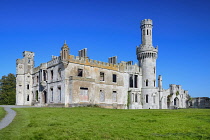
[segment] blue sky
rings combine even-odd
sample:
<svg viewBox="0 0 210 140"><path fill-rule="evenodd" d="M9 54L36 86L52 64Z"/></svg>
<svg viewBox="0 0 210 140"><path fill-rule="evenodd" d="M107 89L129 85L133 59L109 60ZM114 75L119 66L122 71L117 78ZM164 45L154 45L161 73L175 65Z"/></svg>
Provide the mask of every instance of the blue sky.
<svg viewBox="0 0 210 140"><path fill-rule="evenodd" d="M144 19L152 19L154 24L153 33L153 45L159 47L159 52L157 62L157 75L163 75L163 87L167 89L170 84L180 84L184 89L189 90L189 94L193 97L201 96L202 97L210 97L210 59L209 55L210 49L210 0L0 0L0 62L1 66L0 73L0 77L9 73L16 73L16 58L22 58L22 52L26 50L35 52L35 67L41 63L49 61L52 55L58 56L65 39L70 48L70 54L77 55L79 49L88 48L88 56L92 59L107 62L108 57L114 56L118 56L118 62L131 60L137 63L136 54L135 50L137 45L141 44L140 28L140 21Z"/></svg>

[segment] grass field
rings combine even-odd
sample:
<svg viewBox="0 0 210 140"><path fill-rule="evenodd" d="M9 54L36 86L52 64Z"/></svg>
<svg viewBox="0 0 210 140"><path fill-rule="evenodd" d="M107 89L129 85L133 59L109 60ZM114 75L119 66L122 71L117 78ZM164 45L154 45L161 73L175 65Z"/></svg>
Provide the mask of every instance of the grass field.
<svg viewBox="0 0 210 140"><path fill-rule="evenodd" d="M9 139L14 140L18 139L22 140L31 139L37 140L46 139L51 139L49 140L58 139L62 140L69 139L132 139L185 139L210 139L210 110L200 109L191 109L169 110L116 110L112 109L90 108L84 108L16 108L13 110L17 111L17 115L12 123L6 128L0 131L0 140Z"/></svg>
<svg viewBox="0 0 210 140"><path fill-rule="evenodd" d="M0 107L0 120L1 122L2 118L4 118L6 114L6 112L3 107Z"/></svg>

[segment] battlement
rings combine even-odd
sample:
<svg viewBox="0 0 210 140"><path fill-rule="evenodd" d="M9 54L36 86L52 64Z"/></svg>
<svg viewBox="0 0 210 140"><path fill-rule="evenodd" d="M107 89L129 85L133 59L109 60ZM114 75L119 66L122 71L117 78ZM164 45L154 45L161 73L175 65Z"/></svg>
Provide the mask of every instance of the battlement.
<svg viewBox="0 0 210 140"><path fill-rule="evenodd" d="M153 24L151 19L145 19L141 21L141 25L143 25L148 24L153 25Z"/></svg>
<svg viewBox="0 0 210 140"><path fill-rule="evenodd" d="M56 56L52 56L52 60L48 62L47 63L47 67L50 67L56 65L61 62L61 57Z"/></svg>
<svg viewBox="0 0 210 140"><path fill-rule="evenodd" d="M23 57L30 57L30 58L34 57L34 52L26 51L23 52Z"/></svg>

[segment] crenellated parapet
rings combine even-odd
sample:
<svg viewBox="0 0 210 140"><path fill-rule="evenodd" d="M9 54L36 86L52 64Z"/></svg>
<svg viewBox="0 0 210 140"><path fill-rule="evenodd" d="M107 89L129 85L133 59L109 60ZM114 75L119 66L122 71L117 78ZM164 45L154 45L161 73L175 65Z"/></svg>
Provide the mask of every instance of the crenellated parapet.
<svg viewBox="0 0 210 140"><path fill-rule="evenodd" d="M51 61L47 62L47 67L51 67L56 65L60 63L61 63L61 57L59 56L53 56Z"/></svg>

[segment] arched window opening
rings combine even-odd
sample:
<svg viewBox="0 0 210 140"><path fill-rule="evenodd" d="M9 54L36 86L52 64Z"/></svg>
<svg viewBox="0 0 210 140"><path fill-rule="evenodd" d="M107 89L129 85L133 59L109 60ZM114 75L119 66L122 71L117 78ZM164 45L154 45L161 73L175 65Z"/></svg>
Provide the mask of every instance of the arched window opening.
<svg viewBox="0 0 210 140"><path fill-rule="evenodd" d="M148 78L146 81L146 86L148 86Z"/></svg>
<svg viewBox="0 0 210 140"><path fill-rule="evenodd" d="M146 95L146 103L148 103L148 95Z"/></svg>

